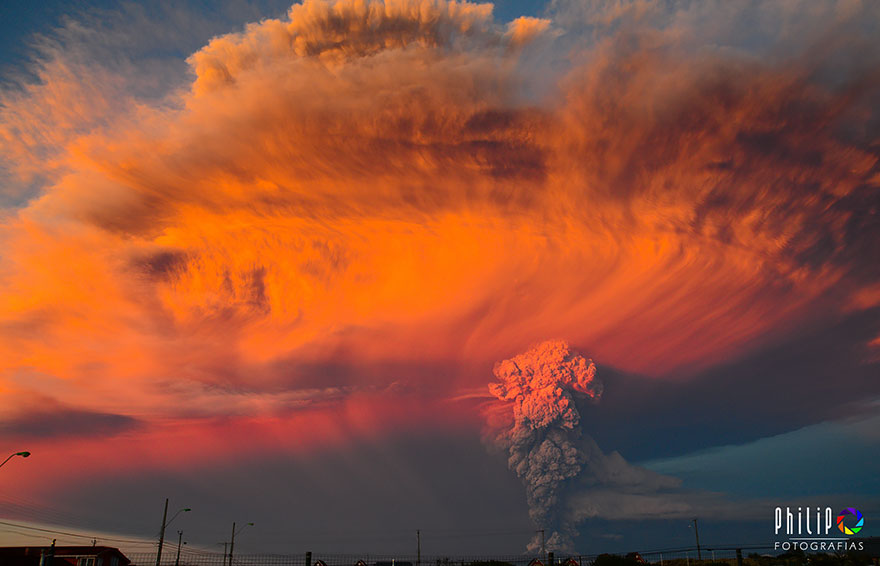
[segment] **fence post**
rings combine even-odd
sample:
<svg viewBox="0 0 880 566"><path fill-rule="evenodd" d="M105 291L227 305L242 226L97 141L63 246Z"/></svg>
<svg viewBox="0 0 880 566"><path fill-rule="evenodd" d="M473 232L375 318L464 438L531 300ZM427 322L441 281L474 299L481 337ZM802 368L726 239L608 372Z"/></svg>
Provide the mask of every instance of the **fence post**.
<svg viewBox="0 0 880 566"><path fill-rule="evenodd" d="M739 549L736 549L736 556L737 566L743 566L743 560L742 549L737 548Z"/></svg>
<svg viewBox="0 0 880 566"><path fill-rule="evenodd" d="M305 558L305 566L311 566L312 552L307 550Z"/></svg>

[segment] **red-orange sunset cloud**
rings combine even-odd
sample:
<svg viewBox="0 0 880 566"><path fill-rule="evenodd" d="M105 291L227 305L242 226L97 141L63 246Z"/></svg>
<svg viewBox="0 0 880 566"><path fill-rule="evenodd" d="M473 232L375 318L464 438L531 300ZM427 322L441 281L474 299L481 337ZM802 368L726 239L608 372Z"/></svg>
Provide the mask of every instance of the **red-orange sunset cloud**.
<svg viewBox="0 0 880 566"><path fill-rule="evenodd" d="M282 19L249 24L242 32L218 37L189 57L193 80L157 103L84 96L94 85L59 76L84 107L74 112L46 92L58 84L50 73L25 93L6 93L0 124L7 170L26 184L40 170L48 177L31 201L3 212L0 239L0 419L9 429L49 398L68 409L131 417L127 438L199 437L201 455L222 453L226 444L245 445L253 435L232 435L214 419L231 419L285 441L283 447L294 452L306 444L344 442L369 419L332 429L335 416L418 398L394 422L475 423L471 408L445 400L487 384L492 364L547 338L564 338L603 365L659 378L682 377L731 358L821 312L877 307L878 272L852 260L876 229L878 175L877 66L827 79L807 54L767 63L720 49L692 53L677 46L679 35L625 26L590 47L569 49L569 70L539 98L525 95L531 74L521 59L530 42L558 36L551 21L524 17L507 26L493 20L491 5L438 1L305 0ZM83 443L112 442L127 462L152 461L150 455L97 436Z"/></svg>

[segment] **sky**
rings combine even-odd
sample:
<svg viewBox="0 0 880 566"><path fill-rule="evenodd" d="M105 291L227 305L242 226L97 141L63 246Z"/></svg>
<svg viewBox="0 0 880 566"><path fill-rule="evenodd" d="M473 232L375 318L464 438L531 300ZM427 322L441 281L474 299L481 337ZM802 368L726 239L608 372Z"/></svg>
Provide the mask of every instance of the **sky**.
<svg viewBox="0 0 880 566"><path fill-rule="evenodd" d="M862 534L878 535L880 508L880 268L876 258L880 177L880 5L866 1L697 2L586 0L474 3L439 0L346 0L187 2L13 2L0 6L0 452L32 451L0 468L0 544L48 544L56 531L84 533L134 549L148 549L167 498L171 509L193 508L175 521L193 547L218 550L233 523L256 523L235 540L239 552L414 552L414 530L421 529L424 554L516 554L534 548L541 527L560 551L586 554L690 546L696 516L705 545L771 543L773 509L781 504L860 508L867 520Z"/></svg>

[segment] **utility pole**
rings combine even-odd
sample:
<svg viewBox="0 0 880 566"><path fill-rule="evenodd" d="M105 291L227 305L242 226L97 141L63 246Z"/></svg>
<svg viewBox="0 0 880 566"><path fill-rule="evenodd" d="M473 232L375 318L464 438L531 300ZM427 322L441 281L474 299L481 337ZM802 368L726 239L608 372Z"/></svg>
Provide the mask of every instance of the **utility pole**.
<svg viewBox="0 0 880 566"><path fill-rule="evenodd" d="M233 566L234 546L234 540L236 533L236 524L237 523L233 522L232 527L232 531L231 538L229 546L229 562L228 566ZM249 522L241 526L241 530L249 526L253 526L254 524L253 522Z"/></svg>
<svg viewBox="0 0 880 566"><path fill-rule="evenodd" d="M156 566L160 566L162 550L163 548L165 531L166 525L167 513L169 500L166 497L164 508L162 523L161 525L159 542L157 555Z"/></svg>
<svg viewBox="0 0 880 566"><path fill-rule="evenodd" d="M233 551L234 545L235 527L237 523L233 522L232 527L232 532L231 539L229 547L229 563L228 561L229 566L232 566L233 562Z"/></svg>
<svg viewBox="0 0 880 566"><path fill-rule="evenodd" d="M175 563L175 566L179 566L181 547L183 530L178 530L179 538L177 550L177 555Z"/></svg>
<svg viewBox="0 0 880 566"><path fill-rule="evenodd" d="M420 531L421 530L417 529L417 565L415 566L421 566L421 555L420 536Z"/></svg>
<svg viewBox="0 0 880 566"><path fill-rule="evenodd" d="M698 561L702 561L701 555L701 551L699 539L698 526L698 522L697 518L693 518L693 522L695 533L696 541L698 556Z"/></svg>

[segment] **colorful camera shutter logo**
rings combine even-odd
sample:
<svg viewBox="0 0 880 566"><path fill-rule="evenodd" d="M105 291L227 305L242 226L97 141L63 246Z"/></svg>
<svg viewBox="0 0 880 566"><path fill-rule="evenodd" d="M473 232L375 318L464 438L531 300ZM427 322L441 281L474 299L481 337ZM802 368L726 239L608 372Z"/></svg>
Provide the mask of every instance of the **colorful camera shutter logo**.
<svg viewBox="0 0 880 566"><path fill-rule="evenodd" d="M854 508L846 508L837 516L837 525L839 530L845 534L850 535L858 534L864 525L864 518L861 512ZM846 516L849 515L855 517L855 526L849 527L845 524Z"/></svg>

